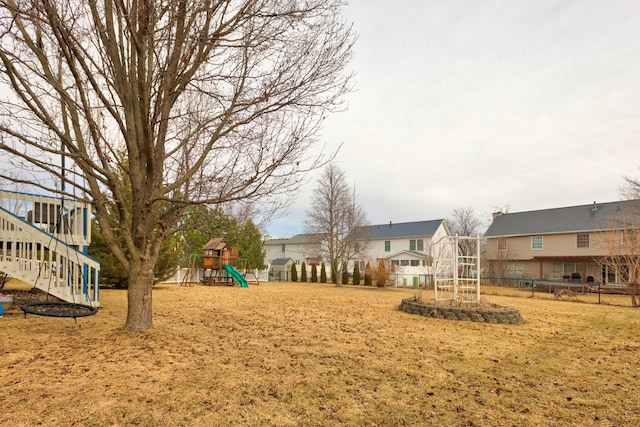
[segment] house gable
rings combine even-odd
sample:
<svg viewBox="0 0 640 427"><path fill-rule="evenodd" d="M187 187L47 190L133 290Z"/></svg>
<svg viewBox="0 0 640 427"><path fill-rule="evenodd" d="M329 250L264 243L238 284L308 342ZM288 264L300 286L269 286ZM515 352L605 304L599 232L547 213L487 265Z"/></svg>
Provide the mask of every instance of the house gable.
<svg viewBox="0 0 640 427"><path fill-rule="evenodd" d="M442 219L435 220L393 224L385 224L370 226L369 241L368 258L373 259L389 259L397 253L402 252L421 254L423 257L429 255L432 243L448 233L446 222Z"/></svg>
<svg viewBox="0 0 640 427"><path fill-rule="evenodd" d="M390 260L409 259L417 259L421 260L425 259L428 255L423 252L411 251L407 250L405 251L400 251L392 254L386 257L386 258Z"/></svg>

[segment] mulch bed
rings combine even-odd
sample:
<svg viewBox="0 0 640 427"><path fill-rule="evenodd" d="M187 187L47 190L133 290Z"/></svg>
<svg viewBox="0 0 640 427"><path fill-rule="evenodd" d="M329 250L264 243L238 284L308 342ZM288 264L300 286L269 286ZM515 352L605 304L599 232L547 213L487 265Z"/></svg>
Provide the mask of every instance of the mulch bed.
<svg viewBox="0 0 640 427"><path fill-rule="evenodd" d="M22 314L21 307L23 304L31 302L60 301L59 299L35 288L28 290L4 290L0 291L3 295L12 295L14 299L13 304L7 309L5 309L4 314Z"/></svg>

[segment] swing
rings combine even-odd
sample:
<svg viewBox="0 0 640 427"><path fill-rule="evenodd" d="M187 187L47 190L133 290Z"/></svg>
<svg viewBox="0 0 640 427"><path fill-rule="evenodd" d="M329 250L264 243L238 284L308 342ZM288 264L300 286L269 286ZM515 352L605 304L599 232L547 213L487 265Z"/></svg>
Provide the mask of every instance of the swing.
<svg viewBox="0 0 640 427"><path fill-rule="evenodd" d="M93 306L82 304L76 302L60 301L31 301L22 305L21 309L24 313L25 318L27 314L52 317L67 318L73 318L84 317L93 315L97 313L98 308ZM65 216L64 211L64 200L60 207L60 213L56 225L56 230L65 230L67 226L61 228L61 221L64 221ZM68 261L60 263L61 270L66 269L66 277L67 283L72 279L70 275L73 271L73 266L69 266ZM34 285L34 290L40 278L45 264L41 263ZM46 291L49 296L53 275L49 274L49 283ZM82 285L86 288L86 277L82 273ZM55 238L55 245L53 250L56 251L59 240ZM67 254L66 259L69 260L69 249L67 243ZM51 243L54 239L53 233L48 247L51 248ZM56 272L56 279L59 277Z"/></svg>
<svg viewBox="0 0 640 427"><path fill-rule="evenodd" d="M97 307L90 306L81 304L62 301L46 301L42 302L29 302L22 305L21 308L25 315L30 314L53 317L62 317L73 318L74 320L79 317L84 317L93 315L97 313Z"/></svg>
<svg viewBox="0 0 640 427"><path fill-rule="evenodd" d="M98 307L67 301L40 301L38 302L28 302L20 306L25 315L30 314L42 316L75 318L95 315ZM56 280L62 280L66 278L67 286L71 285L71 280L75 281L74 286L78 283L78 278L82 278L82 288L87 289L87 279L81 270L79 256L74 264L69 265L69 243L66 238L64 242L67 250L64 260L57 254L58 238L56 238L54 248L57 265L53 262L49 267L55 267ZM50 230L51 239L47 247L50 252L54 237L54 230L65 235L70 228L69 220L74 211L69 211L68 215L65 214L64 200L65 186L65 147L62 143L61 150L61 201L56 220L48 225L54 225L54 229ZM44 262L40 264L34 285L35 289L44 267ZM49 296L53 275L49 273L49 281L47 290ZM68 233L71 237L71 245L74 245L73 233ZM75 300L75 289L72 294ZM43 245L42 250L46 250Z"/></svg>

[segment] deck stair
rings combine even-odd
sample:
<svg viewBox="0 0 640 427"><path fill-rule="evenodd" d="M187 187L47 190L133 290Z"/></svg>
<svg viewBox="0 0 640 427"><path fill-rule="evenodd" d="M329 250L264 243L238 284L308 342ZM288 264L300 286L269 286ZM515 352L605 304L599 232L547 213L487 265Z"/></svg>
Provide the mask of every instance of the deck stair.
<svg viewBox="0 0 640 427"><path fill-rule="evenodd" d="M91 238L90 209L87 203L70 200L0 190L0 271L21 280L66 302L85 304L95 307L99 306L100 263L87 254Z"/></svg>

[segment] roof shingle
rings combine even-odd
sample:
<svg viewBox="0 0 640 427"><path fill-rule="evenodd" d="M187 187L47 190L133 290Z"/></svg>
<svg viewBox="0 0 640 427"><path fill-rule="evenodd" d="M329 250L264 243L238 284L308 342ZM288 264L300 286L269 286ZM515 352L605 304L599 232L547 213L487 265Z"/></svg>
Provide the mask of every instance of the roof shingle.
<svg viewBox="0 0 640 427"><path fill-rule="evenodd" d="M412 237L433 236L437 230L439 226L443 223L444 219L435 219L437 220L420 221L414 222L394 223L374 225L365 227L368 233L368 239L374 239L403 238Z"/></svg>
<svg viewBox="0 0 640 427"><path fill-rule="evenodd" d="M592 204L523 212L502 214L496 217L485 233L485 237L559 233L603 230L617 228L615 224L620 224L621 219L625 212L637 214L640 210L640 200L612 202Z"/></svg>

